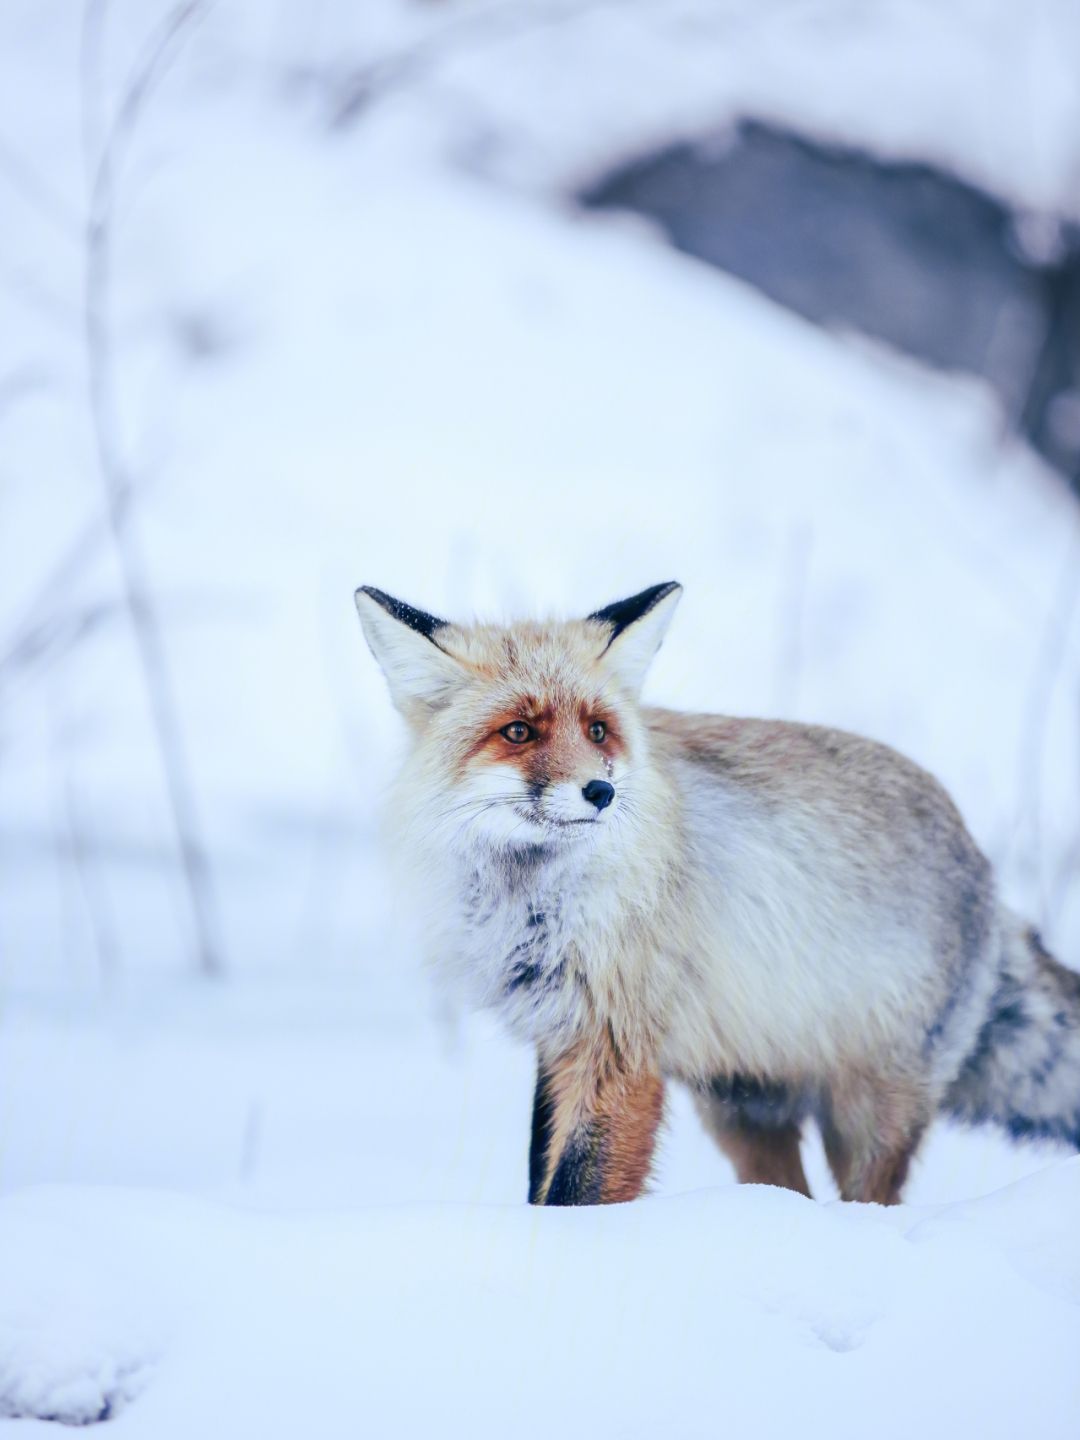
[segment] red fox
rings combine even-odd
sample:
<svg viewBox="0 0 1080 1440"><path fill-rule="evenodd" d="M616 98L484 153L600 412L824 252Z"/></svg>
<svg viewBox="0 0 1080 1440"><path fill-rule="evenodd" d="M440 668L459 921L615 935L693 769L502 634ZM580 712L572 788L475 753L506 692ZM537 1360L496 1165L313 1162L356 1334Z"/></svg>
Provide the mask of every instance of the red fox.
<svg viewBox="0 0 1080 1440"><path fill-rule="evenodd" d="M670 581L571 622L455 626L366 586L355 593L364 632L411 733L412 749L393 796L392 822L421 897L433 954L538 1052L527 1192L530 1203L567 1206L632 1200L647 1185L667 1080L690 1086L707 1127L744 1181L781 1185L809 1195L799 1147L803 1124L815 1120L843 1198L896 1204L924 1130L938 1112L1080 1147L1080 977L1047 955L1038 937L997 900L991 869L940 784L887 746L825 727L642 708L638 693L682 591Z"/></svg>

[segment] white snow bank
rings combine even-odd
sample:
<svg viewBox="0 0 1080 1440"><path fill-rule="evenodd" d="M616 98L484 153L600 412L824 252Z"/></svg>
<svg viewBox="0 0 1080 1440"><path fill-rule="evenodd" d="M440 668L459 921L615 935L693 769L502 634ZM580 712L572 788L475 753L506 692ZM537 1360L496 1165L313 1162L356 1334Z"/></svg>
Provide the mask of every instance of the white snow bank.
<svg viewBox="0 0 1080 1440"><path fill-rule="evenodd" d="M291 32L257 43L267 7L210 7L154 93L119 172L114 267L115 378L125 456L139 480L131 524L150 572L216 889L229 972L398 963L386 933L392 900L371 838L399 730L352 611L353 587L371 582L451 617L559 609L575 613L673 575L687 594L651 680L650 699L688 708L785 715L858 729L903 748L942 778L1002 873L1007 893L1067 956L1080 952L1080 890L1066 862L1077 833L1076 633L1065 636L1058 682L1040 695L1047 624L1075 553L1076 500L1004 432L985 389L938 379L812 329L742 286L610 220L569 215L446 164L448 89L422 75L352 130L332 136L268 83L299 43ZM0 976L7 986L95 989L104 971L182 970L192 951L156 743L108 542L84 545L86 562L52 591L46 581L102 504L87 416L80 316L82 173L75 13L22 0L0 17L0 137L22 134L37 179L66 204L70 225L18 191L0 248L15 280L0 289L0 322L26 382L3 414L4 565L0 569L0 655L28 614L107 617L74 652L5 677L0 798ZM776 45L831 7L678 7L568 7L566 25L524 25L519 59L473 36L468 53L489 67L462 114L505 94L542 95L545 124L605 94L612 117L674 102L684 67L759 76L772 73L753 48L769 13ZM437 23L398 1L383 8L326 6L308 44L338 62L397 43L395 30ZM960 3L941 10L942 65L963 66L968 32L1004 65L1015 60L1001 6L979 22ZM103 89L115 104L126 62L147 43L145 7L111 6ZM682 60L651 87L619 71L627 26L643 58L659 26ZM937 9L907 4L848 14L833 46L876 26L928 26ZM553 105L538 45L554 45L568 68ZM968 107L992 128L1007 111L1003 100ZM605 125L581 119L565 158ZM489 125L496 145L516 143L510 118ZM733 24L730 48L710 27Z"/></svg>
<svg viewBox="0 0 1080 1440"><path fill-rule="evenodd" d="M339 77L370 74L390 88L398 115L469 163L520 182L567 187L624 157L679 137L715 136L744 115L759 117L894 160L930 161L1035 212L1080 216L1080 11L1067 0L877 0L870 5L841 0L639 0L635 3L552 0L525 6L514 0L483 6L405 7L390 0L360 8L340 2L322 6L318 25L288 28L263 7L231 8L219 18L226 48L310 75L313 91Z"/></svg>
<svg viewBox="0 0 1080 1440"><path fill-rule="evenodd" d="M142 1282L122 1244L110 1247L88 1238L85 1228L26 1193L4 1201L0 1240L0 1417L31 1417L82 1424L109 1418L142 1388L159 1345L154 1318L159 1302L141 1289Z"/></svg>
<svg viewBox="0 0 1080 1440"><path fill-rule="evenodd" d="M32 1191L0 1202L4 1284L0 1299L0 1410L80 1420L104 1402L121 1411L115 1433L132 1437L326 1437L339 1435L521 1437L778 1435L805 1429L808 1417L838 1440L877 1436L1067 1440L1080 1406L1080 1160L1063 1162L988 1200L932 1213L811 1202L759 1186L718 1190L612 1208L579 1211L430 1207L289 1216L257 1215L130 1191L62 1189ZM84 1330L82 1317L93 1308L109 1320ZM132 1404L130 1375L147 1382Z"/></svg>
<svg viewBox="0 0 1080 1440"><path fill-rule="evenodd" d="M1080 888L1051 892L1076 829L1075 627L1031 746L1029 701L1075 526L1075 502L1002 428L979 387L942 382L812 329L633 230L559 213L467 177L445 163L446 146L475 167L552 179L625 145L737 112L743 83L791 94L794 120L836 104L845 136L921 146L930 130L963 164L983 123L990 170L1021 196L1055 195L1076 134L1053 81L1068 50L1069 7L1053 11L1050 77L1019 126L1027 40L1000 6L913 6L845 7L845 24L811 35L838 7L569 6L567 28L453 57L333 140L266 82L295 50L283 34L259 50L250 27L270 6L214 8L156 94L119 178L114 359L126 452L141 481L133 522L152 572L213 865L232 986L216 993L226 1015L165 990L127 1011L123 982L189 966L190 950L145 700L123 624L104 623L74 655L19 675L0 711L0 1187L71 1181L0 1202L0 1392L6 1412L86 1420L115 1409L117 1432L151 1436L499 1435L707 1436L819 1429L842 1435L1058 1436L1076 1414L1076 1164L970 1206L886 1214L734 1189L673 1198L726 1173L678 1095L659 1173L669 1193L625 1210L572 1215L477 1207L520 1199L532 1075L528 1058L479 1027L457 1055L441 1051L372 833L398 729L350 607L355 584L374 582L448 615L586 608L676 574L687 596L651 682L656 701L842 723L898 744L945 779L1018 899L1070 957L1080 950ZM40 185L5 190L0 326L17 367L4 375L0 624L5 644L101 498L87 422L80 313L82 193L78 14L67 6L12 0L0 18L0 133ZM916 1202L982 1192L1035 1154L938 1129L911 1187ZM341 65L401 39L389 7L323 5L308 60ZM116 567L100 544L55 600L62 613L116 602ZM117 2L105 56L113 97L124 62L145 43L146 6ZM941 63L908 104L904 75L938 25ZM200 1201L86 1187L89 1181L204 1193ZM1027 146L1053 120L1048 182ZM355 994L319 998L333 969L355 972ZM449 9L394 6L417 34ZM896 80L886 83L891 39L907 27ZM240 1198L273 1214L211 1207L206 1196ZM268 1001L261 984L285 972L293 989ZM878 58L862 70L851 59L860 34ZM114 985L116 1009L86 1000Z"/></svg>
<svg viewBox="0 0 1080 1440"><path fill-rule="evenodd" d="M652 677L650 699L689 708L796 716L858 729L905 749L946 781L1021 907L1037 911L1041 878L1010 864L1018 817L1039 787L1046 888L1076 830L1075 699L1066 683L1050 696L1036 739L1046 767L1032 777L1024 737L1041 636L1069 556L1076 501L1021 448L1002 442L994 411L978 387L937 382L820 334L728 280L622 229L540 211L457 176L395 170L359 147L315 143L243 96L170 109L166 90L150 131L173 158L153 179L154 204L133 202L119 240L118 385L145 478L134 521L155 583L199 806L209 838L229 969L344 963L363 951L381 959L387 889L367 844L399 733L379 674L365 651L350 599L355 585L370 582L452 617L560 609L576 613L674 575L687 595ZM115 618L72 654L8 689L0 837L14 836L0 872L0 946L9 982L94 984L96 966L114 965L181 969L190 950L145 692L123 623ZM6 501L20 553L4 579L4 640L92 510L99 486L85 448L43 452L43 417L9 435ZM115 576L107 545L58 603L61 611L115 600ZM218 325L222 352L197 360L181 340L187 324ZM1052 943L1076 949L1080 912L1040 913ZM65 474L86 504L57 507L41 475Z"/></svg>

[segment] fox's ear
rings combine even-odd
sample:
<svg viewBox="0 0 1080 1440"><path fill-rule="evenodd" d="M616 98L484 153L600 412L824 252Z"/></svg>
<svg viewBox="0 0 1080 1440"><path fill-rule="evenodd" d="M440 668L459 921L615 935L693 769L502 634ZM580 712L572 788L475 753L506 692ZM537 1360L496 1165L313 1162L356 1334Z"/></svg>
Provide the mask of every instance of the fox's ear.
<svg viewBox="0 0 1080 1440"><path fill-rule="evenodd" d="M438 635L449 623L413 607L373 587L363 586L355 592L355 602L369 647L385 674L394 704L409 719L420 719L425 712L445 705L466 675L462 664L439 646Z"/></svg>
<svg viewBox="0 0 1080 1440"><path fill-rule="evenodd" d="M601 655L634 691L640 690L647 670L660 646L682 592L679 582L666 582L643 591L627 599L615 602L589 615L588 619L607 628L609 636Z"/></svg>

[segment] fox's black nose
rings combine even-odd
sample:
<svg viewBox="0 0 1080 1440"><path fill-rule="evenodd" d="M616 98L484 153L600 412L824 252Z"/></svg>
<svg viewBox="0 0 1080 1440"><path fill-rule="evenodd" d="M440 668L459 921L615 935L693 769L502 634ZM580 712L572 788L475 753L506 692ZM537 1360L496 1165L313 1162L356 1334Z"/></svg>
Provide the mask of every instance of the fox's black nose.
<svg viewBox="0 0 1080 1440"><path fill-rule="evenodd" d="M607 807L612 802L615 793L614 786L605 781L597 780L591 780L582 790L583 797L595 806L598 812Z"/></svg>

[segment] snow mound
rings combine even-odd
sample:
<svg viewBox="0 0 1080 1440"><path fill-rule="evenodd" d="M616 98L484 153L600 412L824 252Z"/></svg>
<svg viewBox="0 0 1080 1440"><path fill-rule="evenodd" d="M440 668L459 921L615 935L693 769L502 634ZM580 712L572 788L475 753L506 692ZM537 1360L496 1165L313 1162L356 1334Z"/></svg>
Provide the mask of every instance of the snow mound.
<svg viewBox="0 0 1080 1440"><path fill-rule="evenodd" d="M4 1202L5 1224L0 1229L0 1273L4 1278L0 1293L0 1417L52 1420L79 1425L110 1419L142 1390L158 1345L124 1256L109 1247L89 1243L84 1224L74 1222L65 1206L54 1206L39 1195L17 1197Z"/></svg>
<svg viewBox="0 0 1080 1440"><path fill-rule="evenodd" d="M374 1208L345 1214L267 1215L139 1192L71 1187L25 1193L0 1205L6 1284L0 1319L0 1412L79 1420L100 1418L144 1388L121 1422L130 1437L331 1436L355 1430L381 1435L636 1436L785 1433L811 1413L827 1417L833 1436L864 1436L869 1414L879 1436L1066 1437L1080 1401L1080 1252L1080 1159L1065 1161L984 1200L935 1211L818 1204L765 1187L731 1187L607 1208L565 1211L469 1206Z"/></svg>

